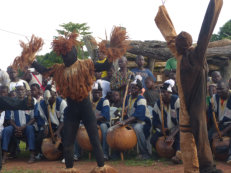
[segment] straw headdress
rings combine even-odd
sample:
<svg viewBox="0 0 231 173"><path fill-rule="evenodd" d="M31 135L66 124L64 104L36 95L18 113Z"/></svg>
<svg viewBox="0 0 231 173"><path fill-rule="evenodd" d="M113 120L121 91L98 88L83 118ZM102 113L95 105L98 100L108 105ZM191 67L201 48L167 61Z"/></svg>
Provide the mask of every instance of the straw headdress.
<svg viewBox="0 0 231 173"><path fill-rule="evenodd" d="M79 35L75 32L71 32L73 33L68 34L67 33L65 37L61 36L58 37L53 40L52 45L54 51L59 55L66 55L70 50L71 52L72 47L75 46L79 45L81 43L76 40L76 39L78 36Z"/></svg>
<svg viewBox="0 0 231 173"><path fill-rule="evenodd" d="M99 51L105 55L106 55L109 61L111 62L117 59L122 57L126 52L129 47L129 43L127 34L126 29L122 27L114 27L111 33L110 40L111 41L105 40L101 41L98 45L99 47Z"/></svg>
<svg viewBox="0 0 231 173"><path fill-rule="evenodd" d="M20 41L20 45L23 49L21 55L21 56L16 57L14 61L12 66L14 69L18 69L25 70L25 67L28 67L33 62L35 58L35 54L40 50L41 50L42 46L43 46L43 42L42 38L36 37L33 35L32 34L31 40L27 44L22 41Z"/></svg>

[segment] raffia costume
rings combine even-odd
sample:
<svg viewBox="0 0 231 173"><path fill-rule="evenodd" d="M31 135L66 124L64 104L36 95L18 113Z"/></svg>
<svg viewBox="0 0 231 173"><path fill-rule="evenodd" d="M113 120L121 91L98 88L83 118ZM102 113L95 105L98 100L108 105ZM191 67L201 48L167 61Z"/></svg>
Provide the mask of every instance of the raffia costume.
<svg viewBox="0 0 231 173"><path fill-rule="evenodd" d="M206 119L206 90L207 74L208 68L205 55L208 44L218 18L222 5L222 0L211 0L208 7L201 29L196 48L189 49L185 57L181 55L176 51L175 39L177 36L175 29L169 16L164 6L160 6L155 20L156 24L167 42L167 44L172 53L177 58L177 67L176 78L180 100L180 142L183 159L185 173L199 172L211 172L215 171L213 158L208 139Z"/></svg>
<svg viewBox="0 0 231 173"><path fill-rule="evenodd" d="M98 167L93 170L93 172L112 173L116 173L117 171L109 166L104 165L104 160L102 148L100 143L96 120L89 97L89 92L91 91L94 80L94 72L107 70L111 67L111 62L125 54L128 45L126 33L126 30L122 29L119 27L115 27L111 35L110 41L104 41L99 44L100 51L107 55L108 59L102 64L96 63L94 64L91 59L85 60L77 60L77 49L74 47L78 44L76 40L76 33L69 34L67 38L61 37L53 41L52 45L55 52L63 58L65 64L56 64L52 67L48 69L42 66L35 61L31 65L40 73L46 76L52 76L61 95L67 99L67 108L65 109L64 124L64 155L66 167L67 169L60 172L78 172L73 166L74 143L76 139L77 131L79 127L80 120L82 120L91 142L97 163ZM30 52L22 54L22 56L17 58L13 65L16 67L24 67L23 60L30 63L34 58L30 56L35 54L32 49L34 45L43 45L41 44L36 44L33 40L28 44L23 47L24 52ZM41 41L37 37L36 40ZM36 48L35 51L40 49Z"/></svg>

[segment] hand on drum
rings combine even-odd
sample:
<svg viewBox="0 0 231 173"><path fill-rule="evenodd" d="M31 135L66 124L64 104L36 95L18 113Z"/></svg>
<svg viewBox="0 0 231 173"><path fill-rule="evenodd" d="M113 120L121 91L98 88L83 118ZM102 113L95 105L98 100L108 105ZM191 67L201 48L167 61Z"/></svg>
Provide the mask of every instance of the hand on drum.
<svg viewBox="0 0 231 173"><path fill-rule="evenodd" d="M173 136L170 135L169 137L168 135L165 141L166 143L170 143L174 141L174 140Z"/></svg>
<svg viewBox="0 0 231 173"><path fill-rule="evenodd" d="M44 128L44 135L47 136L48 136L49 131L48 130L48 126L45 125Z"/></svg>
<svg viewBox="0 0 231 173"><path fill-rule="evenodd" d="M212 137L212 139L218 139L219 138L219 134L216 132L215 132ZM221 136L223 136L223 132L221 130Z"/></svg>
<svg viewBox="0 0 231 173"><path fill-rule="evenodd" d="M58 138L61 138L60 132L59 131L55 131L54 136Z"/></svg>
<svg viewBox="0 0 231 173"><path fill-rule="evenodd" d="M126 123L123 121L120 121L116 122L116 125L124 126Z"/></svg>
<svg viewBox="0 0 231 173"><path fill-rule="evenodd" d="M216 133L218 132L214 133L212 138L214 139L218 139L219 137L218 133Z"/></svg>

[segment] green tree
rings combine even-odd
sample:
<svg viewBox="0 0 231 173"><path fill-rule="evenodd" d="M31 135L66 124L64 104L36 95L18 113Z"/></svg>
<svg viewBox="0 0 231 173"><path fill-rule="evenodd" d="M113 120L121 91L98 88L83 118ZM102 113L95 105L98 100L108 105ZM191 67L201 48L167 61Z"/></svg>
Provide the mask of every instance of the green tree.
<svg viewBox="0 0 231 173"><path fill-rule="evenodd" d="M213 34L210 41L215 41L225 39L231 39L231 20L230 20L227 22L221 27L219 32L217 33L219 34Z"/></svg>
<svg viewBox="0 0 231 173"><path fill-rule="evenodd" d="M49 52L51 53L47 53L44 55L37 56L36 58L39 64L43 65L43 66L48 68L55 64L55 63L59 63L59 64L63 63L63 61L61 57L60 56L56 56L58 55L53 51Z"/></svg>
<svg viewBox="0 0 231 173"><path fill-rule="evenodd" d="M84 36L88 36L92 33L90 32L89 31L90 27L86 25L88 24L86 23L74 23L70 22L68 23L59 25L64 29L61 30L57 30L57 31L59 34L64 36L70 33L75 31L76 32L79 34L78 41L80 41L80 45L78 47L77 45L78 53L78 58L80 59L84 59L88 57L89 55L87 51L84 51L83 47L85 46L84 39L83 41Z"/></svg>
<svg viewBox="0 0 231 173"><path fill-rule="evenodd" d="M90 27L86 25L88 24L86 23L74 23L70 22L65 24L65 23L59 26L63 28L59 30L57 30L58 34L64 36L74 31L78 33L79 35L79 37L77 38L81 45L77 46L78 52L78 58L81 59L87 58L89 55L87 51L84 51L83 47L85 46L83 39L84 36L88 36L92 33L90 32L89 31ZM46 67L50 67L56 63L63 63L62 58L59 56L53 51L51 51L51 52L44 55L37 56L36 58L38 62L42 65Z"/></svg>

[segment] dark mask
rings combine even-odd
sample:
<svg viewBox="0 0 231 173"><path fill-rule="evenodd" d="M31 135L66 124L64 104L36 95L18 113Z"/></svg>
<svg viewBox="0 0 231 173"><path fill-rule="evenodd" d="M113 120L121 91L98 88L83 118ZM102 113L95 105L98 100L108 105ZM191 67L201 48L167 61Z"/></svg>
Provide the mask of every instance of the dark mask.
<svg viewBox="0 0 231 173"><path fill-rule="evenodd" d="M75 63L77 60L77 51L74 45L71 50L72 51L69 51L66 55L62 55L62 58L64 63L66 67L68 67Z"/></svg>

